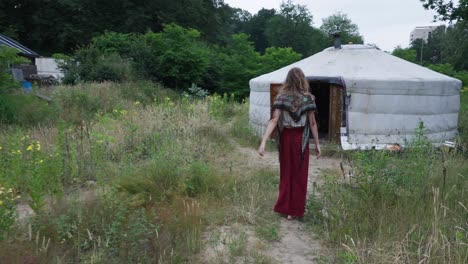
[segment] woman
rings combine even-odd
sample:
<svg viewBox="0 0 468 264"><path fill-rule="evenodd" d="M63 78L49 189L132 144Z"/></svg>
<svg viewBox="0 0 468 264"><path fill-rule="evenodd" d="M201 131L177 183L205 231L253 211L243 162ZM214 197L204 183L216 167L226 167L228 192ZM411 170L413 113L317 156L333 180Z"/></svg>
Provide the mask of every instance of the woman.
<svg viewBox="0 0 468 264"><path fill-rule="evenodd" d="M276 127L278 128L279 142L280 174L279 194L274 210L279 213L286 215L288 220L304 215L307 190L307 184L309 160L309 150L308 143L311 130L315 143L315 150L318 159L321 153L318 137L318 131L314 113L316 109L314 98L309 92L309 85L304 74L300 68L292 68L288 73L284 84L273 105L273 116L269 122L265 133L258 150L260 156L264 155L266 142Z"/></svg>

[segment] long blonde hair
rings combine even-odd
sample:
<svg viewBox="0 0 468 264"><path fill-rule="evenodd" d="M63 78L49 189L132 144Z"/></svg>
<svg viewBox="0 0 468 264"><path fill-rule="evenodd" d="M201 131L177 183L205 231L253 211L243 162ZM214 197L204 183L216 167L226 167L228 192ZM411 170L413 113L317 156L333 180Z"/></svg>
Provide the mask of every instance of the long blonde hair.
<svg viewBox="0 0 468 264"><path fill-rule="evenodd" d="M303 72L300 68L296 67L290 69L288 73L285 81L283 86L282 87L279 92L282 93L286 93L295 95L299 95L303 94L306 95L310 94L309 90L310 88L309 84Z"/></svg>

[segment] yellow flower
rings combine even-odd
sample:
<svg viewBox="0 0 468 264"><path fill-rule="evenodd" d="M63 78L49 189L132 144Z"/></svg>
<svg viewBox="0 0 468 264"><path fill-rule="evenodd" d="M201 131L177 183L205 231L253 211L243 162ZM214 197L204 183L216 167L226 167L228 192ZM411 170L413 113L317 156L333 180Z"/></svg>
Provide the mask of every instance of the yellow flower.
<svg viewBox="0 0 468 264"><path fill-rule="evenodd" d="M33 150L33 146L31 145L30 144L27 148L28 151L32 151Z"/></svg>
<svg viewBox="0 0 468 264"><path fill-rule="evenodd" d="M39 151L41 150L41 146L39 141L37 141L36 144L36 150Z"/></svg>
<svg viewBox="0 0 468 264"><path fill-rule="evenodd" d="M2 203L4 202L0 200L0 205L4 204Z"/></svg>

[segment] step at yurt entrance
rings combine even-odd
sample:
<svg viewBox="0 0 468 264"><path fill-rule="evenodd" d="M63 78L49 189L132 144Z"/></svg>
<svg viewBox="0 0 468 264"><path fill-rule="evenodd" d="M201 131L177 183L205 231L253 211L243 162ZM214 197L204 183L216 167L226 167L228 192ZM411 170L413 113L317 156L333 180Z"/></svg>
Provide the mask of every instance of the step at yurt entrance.
<svg viewBox="0 0 468 264"><path fill-rule="evenodd" d="M321 80L319 81L315 78L308 78L312 94L315 96L316 104L317 104L316 119L318 126L319 134L319 138L325 140L337 143L340 141L340 127L342 126L343 116L343 91L342 86L337 84L328 82ZM272 83L270 86L270 116L272 116L273 112L271 107L282 86L282 83Z"/></svg>

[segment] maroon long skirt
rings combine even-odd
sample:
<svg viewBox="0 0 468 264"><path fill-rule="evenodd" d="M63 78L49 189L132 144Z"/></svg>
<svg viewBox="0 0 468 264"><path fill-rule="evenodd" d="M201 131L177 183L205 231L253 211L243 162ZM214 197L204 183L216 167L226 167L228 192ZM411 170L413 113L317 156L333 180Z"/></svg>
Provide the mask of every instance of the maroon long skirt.
<svg viewBox="0 0 468 264"><path fill-rule="evenodd" d="M304 215L307 190L307 185L309 161L309 149L306 148L303 159L301 156L301 144L303 128L284 128L281 135L280 144L280 151L279 155L280 161L280 179L278 199L274 208L274 211L282 214L300 217Z"/></svg>

